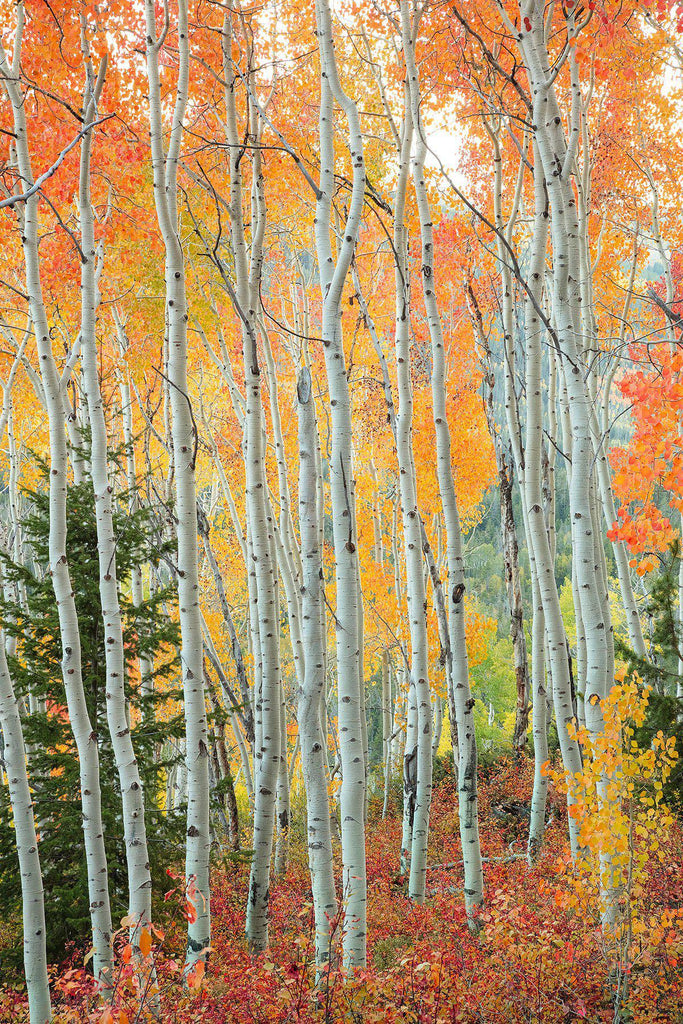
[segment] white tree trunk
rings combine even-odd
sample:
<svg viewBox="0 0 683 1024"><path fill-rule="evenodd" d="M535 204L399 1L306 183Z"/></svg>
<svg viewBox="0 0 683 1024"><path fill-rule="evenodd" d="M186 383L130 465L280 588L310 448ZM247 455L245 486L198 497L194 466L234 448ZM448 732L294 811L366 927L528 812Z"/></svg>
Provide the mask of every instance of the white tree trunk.
<svg viewBox="0 0 683 1024"><path fill-rule="evenodd" d="M231 296L241 327L246 398L244 437L248 547L252 577L250 596L252 641L255 666L256 740L254 754L254 789L255 793L253 849L246 919L246 934L252 951L263 950L268 944L268 905L276 790L282 755L281 738L280 626L274 532L265 468L265 438L257 331L265 217L265 205L258 147L254 149L252 159L252 220L251 261L248 257L243 211L243 191L240 143L235 96L237 73L232 64L232 21L226 14L222 38L226 112L226 132L230 156L230 204L231 242L236 286ZM259 122L253 123L249 105L247 115L250 130L258 142L261 129Z"/></svg>
<svg viewBox="0 0 683 1024"><path fill-rule="evenodd" d="M187 969L204 956L210 941L210 900L209 877L210 842L209 817L209 755L203 669L203 648L199 599L195 465L197 439L188 390L187 367L187 307L183 251L178 231L177 192L177 174L188 95L189 55L187 0L178 0L179 71L168 151L164 152L159 63L159 53L165 36L157 34L154 0L145 0L147 74L149 85L150 132L155 204L165 251L166 329L168 341L168 376L175 486L175 514L177 521L177 570L183 687L186 730L187 810L186 873L188 883L193 880L197 890L195 901L196 919L188 921Z"/></svg>
<svg viewBox="0 0 683 1024"><path fill-rule="evenodd" d="M49 504L50 514L49 541L49 566L58 612L62 650L62 668L69 719L78 753L89 898L94 950L93 962L94 974L106 994L112 983L111 919L106 858L103 838L97 738L88 714L82 677L80 635L67 552L66 496L68 455L60 379L51 345L50 332L42 293L38 247L38 197L37 192L26 201L23 211L22 240L26 274L26 289L40 363L42 385L48 416L50 448ZM21 3L17 5L18 24L11 67L0 42L0 75L13 112L17 166L23 185L28 189L34 183L25 116L25 98L18 85L24 9Z"/></svg>
<svg viewBox="0 0 683 1024"><path fill-rule="evenodd" d="M119 376L119 387L121 403L122 432L126 453L126 486L131 514L138 506L136 462L134 447L133 406L129 374L127 370L122 370ZM146 655L141 654L138 660L141 682L141 694L146 698L153 696L153 661ZM139 608L144 600L143 566L134 566L131 576L131 594L134 606ZM112 310L115 323L120 354L123 360L127 356L128 342L124 326L120 321L115 305ZM146 705L143 711L143 718L148 719L150 711Z"/></svg>
<svg viewBox="0 0 683 1024"><path fill-rule="evenodd" d="M148 927L151 917L151 877L145 824L143 790L129 727L129 713L125 691L126 670L122 622L119 603L116 549L117 543L113 519L114 511L109 473L107 430L98 373L96 323L99 304L98 271L101 267L102 253L96 248L90 186L92 132L82 141L78 201L83 257L81 261L81 343L83 384L86 395L91 434L90 466L94 491L99 568L99 587L105 643L107 721L122 794L124 839L128 874L129 898L128 913L133 917L132 940L136 945L140 927ZM102 62L96 79L91 64L85 22L82 18L81 30L83 53L86 69L84 104L86 124L94 121L106 71L106 59Z"/></svg>
<svg viewBox="0 0 683 1024"><path fill-rule="evenodd" d="M51 1002L47 967L44 895L38 845L21 719L6 658L4 636L0 640L0 726L3 742L2 758L7 778L21 882L24 941L24 969L29 1004L30 1024L46 1024L51 1018Z"/></svg>
<svg viewBox="0 0 683 1024"><path fill-rule="evenodd" d="M448 612L450 641L453 660L453 682L458 742L458 775L460 831L463 853L465 904L471 927L476 928L476 910L483 902L483 878L478 824L477 755L473 713L474 700L471 696L465 631L464 580L461 530L452 469L450 432L446 410L446 355L434 275L434 248L431 213L424 173L427 145L420 114L421 100L415 49L419 20L417 12L411 24L408 0L401 0L401 14L403 49L409 88L415 139L412 173L417 200L422 242L422 285L432 350L432 402L436 439L437 477L446 533L448 576Z"/></svg>
<svg viewBox="0 0 683 1024"><path fill-rule="evenodd" d="M553 319L560 369L566 389L572 437L572 462L570 501L573 557L577 576L577 588L586 639L585 714L587 727L594 737L604 729L600 701L612 686L614 657L612 627L605 599L601 544L596 544L591 484L595 454L591 424L591 403L582 340L581 243L575 192L572 181L581 127L582 101L576 50L572 44L577 32L575 11L567 12L564 26L567 36L571 104L566 131L550 68L546 42L551 25L536 8L530 8L526 20L530 30L519 33L508 23L518 41L531 86L535 144L550 200L550 221L553 256ZM611 925L616 913L616 892L610 882L603 890L604 921ZM607 775L598 782L599 801L609 803ZM610 856L606 850L601 857L611 875ZM566 771L574 773L577 769L564 758ZM557 679L553 671L553 686L557 688Z"/></svg>
<svg viewBox="0 0 683 1024"><path fill-rule="evenodd" d="M395 351L398 401L395 432L406 568L406 591L410 645L411 692L417 711L416 727L411 737L415 746L405 751L406 764L414 761L415 787L412 816L409 895L419 903L424 902L432 783L432 710L429 677L429 652L426 615L426 594L422 552L422 525L418 509L417 484L412 430L413 418L410 341L411 312L408 255L408 234L405 223L405 202L410 170L410 158L413 136L410 93L405 87L404 122L399 162L399 175L394 201L395 317Z"/></svg>
<svg viewBox="0 0 683 1024"><path fill-rule="evenodd" d="M319 516L318 503L317 458L318 435L310 371L306 366L300 372L297 390L299 426L299 516L302 556L302 634L305 657L304 681L299 691L298 720L307 807L308 851L316 929L315 946L317 967L321 966L329 959L332 922L337 910L333 863L325 751L326 741L321 729L321 708L325 685L325 665L324 652L326 641L321 613L323 568L318 525Z"/></svg>
<svg viewBox="0 0 683 1024"><path fill-rule="evenodd" d="M535 564L532 560L531 568L532 582L532 642L531 669L533 696L532 703L532 728L534 748L534 779L530 812L530 820L528 844L528 859L530 866L536 862L542 846L544 833L548 783L548 779L543 769L548 760L548 711L545 672L545 621L540 590L536 577Z"/></svg>
<svg viewBox="0 0 683 1024"><path fill-rule="evenodd" d="M542 343L545 332L535 304L527 297L525 304L526 364L526 390L527 398L526 421L524 501L535 574L542 603L547 642L547 651L552 674L554 704L558 735L564 763L569 772L581 771L581 759L578 744L570 738L567 728L574 716L566 639L555 578L554 563L549 541L542 490L541 463L543 433L542 382ZM534 228L529 278L531 290L538 304L541 300L547 241L547 201L542 167L537 159L534 171L534 191L535 195ZM570 816L569 825L572 848L576 853L578 822ZM541 718L540 708L537 717Z"/></svg>
<svg viewBox="0 0 683 1024"><path fill-rule="evenodd" d="M336 63L330 11L327 0L316 0L316 17L321 61L320 146L320 195L316 209L315 234L323 304L322 333L331 407L332 436L329 466L336 581L336 633L338 712L342 781L340 797L343 866L342 897L344 904L344 965L351 970L366 966L366 877L364 820L366 775L361 717L364 713L364 692L360 684L359 579L352 456L351 402L346 372L341 317L342 292L357 240L364 201L365 177L362 134L356 104L342 91ZM347 115L353 176L352 195L336 262L333 257L330 239L332 198L335 192L333 98Z"/></svg>

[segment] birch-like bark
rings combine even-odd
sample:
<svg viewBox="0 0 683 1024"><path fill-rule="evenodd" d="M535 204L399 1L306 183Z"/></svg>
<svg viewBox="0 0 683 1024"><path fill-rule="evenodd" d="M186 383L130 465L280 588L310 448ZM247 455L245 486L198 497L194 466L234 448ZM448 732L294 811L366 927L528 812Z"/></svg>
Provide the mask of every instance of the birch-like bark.
<svg viewBox="0 0 683 1024"><path fill-rule="evenodd" d="M137 487L136 459L134 450L133 405L129 371L125 369L117 373L120 393L122 429L126 458L126 487L128 494L129 507L131 514L138 508L139 499ZM153 696L153 659L142 653L138 660L141 684L141 694L147 698ZM144 601L143 565L133 567L131 575L131 595L134 607L139 609ZM115 324L120 355L124 360L128 349L128 340L124 326L119 317L116 306L112 306L112 311ZM150 706L145 704L143 710L143 719L148 721L152 713Z"/></svg>
<svg viewBox="0 0 683 1024"><path fill-rule="evenodd" d="M415 684L406 661L404 683L406 690L405 700L406 704L405 741L403 748L403 801L402 834L400 857L400 870L402 875L408 875L410 870L414 820L417 797L417 750L418 710Z"/></svg>
<svg viewBox="0 0 683 1024"><path fill-rule="evenodd" d="M548 762L548 710L545 665L545 620L540 590L534 565L532 569L532 637L531 670L533 695L532 712L532 731L534 747L534 778L532 794L527 854L529 865L533 866L537 860L543 843L547 797L548 779L543 767Z"/></svg>
<svg viewBox="0 0 683 1024"><path fill-rule="evenodd" d="M111 919L106 858L103 837L97 739L88 713L82 677L80 636L67 550L66 494L68 453L60 379L51 345L50 332L42 292L38 246L38 192L28 198L19 212L29 305L40 365L40 372L48 419L50 451L49 502L49 566L58 612L62 653L62 669L68 714L78 753L89 900L93 937L93 967L95 976L106 996L112 984ZM24 22L24 5L17 5L17 27L11 65L0 41L0 76L13 113L16 166L23 187L29 190L34 183L25 113L25 98L19 86L21 44Z"/></svg>
<svg viewBox="0 0 683 1024"><path fill-rule="evenodd" d="M329 468L336 583L336 634L338 714L342 779L340 799L343 871L342 884L344 907L343 938L344 964L350 971L366 966L366 876L364 819L366 776L361 717L364 713L364 695L360 677L361 658L359 628L360 579L355 516L355 486L353 474L351 404L345 362L341 316L342 294L357 240L364 202L365 174L362 136L357 106L344 92L339 80L328 0L316 0L316 19L321 61L320 146L320 188L316 211L315 235L323 305L321 329L331 405L331 448ZM349 210L335 261L330 239L332 202L335 191L333 107L335 99L347 117L353 181Z"/></svg>
<svg viewBox="0 0 683 1024"><path fill-rule="evenodd" d="M238 683L240 700L233 696L230 705L231 710L237 712L243 727L246 738L251 745L254 740L254 719L246 669L241 646L228 601L222 576L210 541L210 526L208 518L198 510L198 529L202 538L205 555L212 573L224 622L230 641L231 652ZM209 651L215 659L218 663L217 653ZM222 666L216 669L222 674ZM208 635L208 631L205 627L204 633Z"/></svg>
<svg viewBox="0 0 683 1024"><path fill-rule="evenodd" d="M559 742L565 767L573 773L581 771L581 758L578 743L570 738L567 727L574 717L566 640L554 570L554 561L549 539L544 507L542 480L543 407L542 394L542 344L544 337L544 327L538 316L536 305L541 302L547 246L547 198L542 166L537 158L534 168L534 228L530 262L529 287L537 303L528 298L525 302L526 366L526 419L524 501L531 550L533 554L534 568L543 610L547 643L547 652L552 674L554 703ZM578 821L570 815L569 827L572 850L577 852ZM540 670L537 663L536 670L540 688ZM533 856L538 853L534 842ZM537 720L542 718L539 708Z"/></svg>
<svg viewBox="0 0 683 1024"><path fill-rule="evenodd" d="M318 524L319 519L318 500L317 459L318 434L310 370L306 366L300 371L297 389L298 406L299 474L299 517L302 558L302 635L305 667L303 684L299 689L298 720L307 807L308 852L316 931L315 940L316 964L319 968L329 959L332 923L337 909L332 853L332 847L325 750L326 744L321 728L321 708L325 686L325 667L324 650L326 643L321 612L323 569Z"/></svg>
<svg viewBox="0 0 683 1024"><path fill-rule="evenodd" d="M531 85L535 143L550 199L550 221L553 255L553 319L561 373L566 389L572 438L572 468L570 500L573 557L577 575L577 590L586 638L585 714L587 727L595 738L604 728L600 703L613 683L614 650L609 610L604 598L601 546L597 544L590 486L595 455L591 425L591 403L582 340L581 245L575 193L572 178L580 137L582 102L575 43L578 29L574 10L566 14L567 56L570 78L570 106L566 131L550 68L547 46L549 27L542 13L531 2L522 2L520 10L530 28L519 34L508 20L507 27L515 33ZM611 881L603 885L603 921L611 927L617 914L617 892ZM598 798L602 804L609 804L609 780L606 774L598 782ZM607 849L602 853L603 877L614 878ZM578 770L565 760L567 772ZM558 686L553 672L553 688Z"/></svg>
<svg viewBox="0 0 683 1024"><path fill-rule="evenodd" d="M439 637L441 647L440 660L445 669L446 687L450 721L456 722L452 670L452 656L450 643L446 605L439 569L421 515L420 525L422 552L425 560L425 572L431 582L433 605L436 613ZM354 285L364 321L380 363L385 399L387 406L387 418L396 444L397 442L397 420L387 360L372 317L367 305L356 269L352 268ZM457 772L458 754L456 730L452 729L451 736L455 771ZM395 540L397 523L397 505L394 506L392 544ZM401 604L400 581L395 587L397 605ZM395 579L399 567L398 554L394 553L393 549ZM385 107L388 118L392 120L389 108ZM400 139L397 133L396 138L400 153ZM387 795L385 790L385 809Z"/></svg>
<svg viewBox="0 0 683 1024"><path fill-rule="evenodd" d="M304 651L302 642L301 573L301 559L294 532L284 439L281 422L276 367L269 335L261 319L259 323L259 332L265 359L266 377L277 465L279 514L279 529L273 532L277 561L285 593L290 641L298 688L303 685L304 667ZM286 870L288 855L290 815L290 788L287 752L286 707L283 682L281 689L280 740L281 752L276 795L276 837L275 872L281 877ZM270 518L275 521L271 502Z"/></svg>
<svg viewBox="0 0 683 1024"><path fill-rule="evenodd" d="M389 651L385 649L382 653L382 681L381 685L382 699L381 712L382 716L382 738L384 795L382 817L384 821L387 814L390 785L392 772L391 755L392 721L392 700L391 669Z"/></svg>
<svg viewBox="0 0 683 1024"><path fill-rule="evenodd" d="M587 390L581 339L581 281L579 228L575 196L571 179L580 130L581 94L575 50L570 46L568 59L571 79L571 110L567 136L549 68L543 16L534 8L529 15L531 30L522 34L519 43L531 83L536 144L550 199L550 222L553 250L553 310L561 372L566 386L572 437L572 478L570 493L573 546L587 647L586 684L588 728L601 730L601 718L598 703L612 683L607 678L611 637L610 624L605 620L598 582L591 514L590 487L594 457L590 419L590 397ZM575 14L568 13L567 29L570 39L575 33Z"/></svg>
<svg viewBox="0 0 683 1024"><path fill-rule="evenodd" d="M595 265L591 263L589 225L591 189L591 168L588 111L594 88L594 71L591 70L589 87L582 106L581 129L583 164L574 174L577 185L581 280L582 343L584 349L591 353L599 350L597 323L595 312L593 277ZM600 405L597 372L598 360L591 357L588 366L588 380L590 404L590 423L595 454L595 466L600 504L606 529L611 530L617 518L612 488L611 471L608 458L609 429L603 428L597 413ZM618 578L621 601L624 610L630 645L639 657L646 657L646 648L628 564L629 557L627 547L622 540L615 539L611 543ZM625 300L622 330L626 327L637 262L637 243L636 254L633 262ZM606 564L600 552L596 552L599 562L606 573ZM610 377L608 373L606 384L608 405ZM594 537L602 536L602 529ZM608 668L608 686L611 677ZM610 644L608 650L608 662L610 657Z"/></svg>
<svg viewBox="0 0 683 1024"><path fill-rule="evenodd" d="M427 631L425 578L423 572L421 520L418 510L416 473L412 431L413 421L410 339L411 312L408 255L408 233L405 222L405 209L413 134L410 93L406 85L404 92L404 120L399 159L399 174L394 200L395 320L395 350L398 400L395 432L406 568L406 592L410 646L411 697L417 712L416 727L411 737L415 746L405 749L405 763L414 767L414 803L412 808L409 895L419 903L424 902L432 783L432 710L429 677L429 652Z"/></svg>
<svg viewBox="0 0 683 1024"><path fill-rule="evenodd" d="M517 391L514 304L514 281L508 253L514 244L514 231L521 202L526 157L520 160L515 190L507 223L503 213L503 166L497 131L485 120L485 126L492 141L494 158L494 216L498 232L496 243L501 275L501 314L503 330L503 348L505 415L507 430L521 496L522 516L530 567L532 602L532 727L534 739L534 773L528 853L530 863L534 863L540 851L544 832L547 789L547 779L543 772L543 766L547 760L547 729L551 717L545 668L546 656L550 667L549 646L539 572L547 582L544 594L552 609L551 621L557 626L561 619L557 590L553 593L550 581L554 563L554 546L551 520L547 522L549 558L537 530L538 522L531 528L529 509L539 503L527 501L527 479L531 478L531 490L538 496L542 471L542 444L535 442L529 450L524 446ZM538 236L532 242L531 260L537 262L531 272L534 295L541 297L545 248L541 257L537 252ZM543 412L536 396L530 407L532 419ZM527 434L537 435L539 428L538 420L531 424L527 413ZM556 377L551 370L551 388ZM552 422L553 410L552 405L549 414Z"/></svg>
<svg viewBox="0 0 683 1024"><path fill-rule="evenodd" d="M252 951L263 950L268 944L268 905L276 790L281 762L281 716L280 635L275 545L265 466L264 429L257 330L265 222L265 206L259 148L255 147L252 157L252 223L251 256L249 260L244 219L241 138L238 128L235 90L238 78L232 55L233 38L231 17L226 15L223 22L222 44L226 114L226 134L230 157L230 204L231 244L236 284L231 296L241 327L246 400L244 428L248 546L255 585L250 598L255 661L258 665L255 683L256 720L257 724L254 757L254 788L255 794L253 848L246 919L246 934ZM261 124L247 106L249 128L257 142L260 138Z"/></svg>
<svg viewBox="0 0 683 1024"><path fill-rule="evenodd" d="M451 460L451 441L446 409L446 354L434 276L434 247L431 214L424 172L427 145L421 118L420 85L415 53L415 47L421 7L411 20L408 0L400 0L403 51L409 88L415 142L412 170L420 223L422 246L422 286L432 350L432 401L436 438L437 477L446 533L448 577L448 612L450 641L453 660L453 682L458 742L458 776L460 832L463 852L465 903L470 926L477 929L476 911L483 901L483 878L478 824L477 755L473 713L474 700L471 695L465 631L464 580L461 530Z"/></svg>
<svg viewBox="0 0 683 1024"><path fill-rule="evenodd" d="M276 839L274 865L274 871L277 877L282 878L287 869L289 846L289 831L291 811L290 797L289 768L287 753L287 733L286 710L284 691L284 680L281 680L280 697L280 757L278 769L276 792Z"/></svg>
<svg viewBox="0 0 683 1024"><path fill-rule="evenodd" d="M150 134L155 204L165 252L166 332L168 343L168 376L177 527L179 617L181 633L181 654L186 734L187 805L186 878L194 881L197 890L196 919L188 921L187 969L204 956L210 942L210 895L209 756L203 668L203 649L199 595L195 467L197 439L188 389L187 307L184 258L179 232L177 201L177 174L188 96L189 71L188 0L178 0L178 34L179 66L168 151L164 151L159 58L166 31L158 35L154 0L145 0L147 78L149 85Z"/></svg>
<svg viewBox="0 0 683 1024"><path fill-rule="evenodd" d="M382 757L384 794L382 818L386 818L388 807L389 788L391 775L390 754L392 723L391 679L389 649L385 648L382 652L381 684ZM384 543L379 505L377 471L373 458L368 465L372 481L372 514L374 545L373 556L379 566L384 567ZM361 305L361 309L365 313L364 305L358 285L357 277L354 272L354 280ZM391 428L395 431L395 418Z"/></svg>
<svg viewBox="0 0 683 1024"><path fill-rule="evenodd" d="M21 883L24 944L24 969L29 1008L30 1024L47 1024L51 1019L51 1001L47 966L44 894L32 798L27 770L27 761L20 712L7 663L4 636L0 636L0 727L3 741L2 760L7 779Z"/></svg>
<svg viewBox="0 0 683 1024"><path fill-rule="evenodd" d="M82 379L86 397L91 434L90 466L94 492L99 569L99 587L105 643L106 699L107 721L122 794L124 839L128 876L128 912L134 922L131 931L132 942L136 946L140 928L148 927L151 917L151 877L145 823L143 789L129 727L129 712L125 691L126 670L122 621L120 612L113 502L109 471L107 430L98 373L96 325L100 297L98 281L103 254L96 244L90 184L92 132L82 140L78 200L83 258L81 262L81 329ZM90 56L86 22L82 16L81 23L82 48L86 70L84 105L86 123L94 122L106 72L106 57L102 60L99 71L95 77Z"/></svg>
<svg viewBox="0 0 683 1024"><path fill-rule="evenodd" d="M472 288L469 283L467 289L472 311L471 315L476 337L483 352L486 371L484 381L484 405L488 429L493 443L498 477L498 483L505 580L510 616L517 698L515 712L515 725L513 733L513 750L520 751L525 748L529 719L531 692L526 640L524 629L524 614L519 565L519 549L513 503L513 471L509 453L505 449L496 420L494 408L495 373L490 348L484 331L481 313Z"/></svg>

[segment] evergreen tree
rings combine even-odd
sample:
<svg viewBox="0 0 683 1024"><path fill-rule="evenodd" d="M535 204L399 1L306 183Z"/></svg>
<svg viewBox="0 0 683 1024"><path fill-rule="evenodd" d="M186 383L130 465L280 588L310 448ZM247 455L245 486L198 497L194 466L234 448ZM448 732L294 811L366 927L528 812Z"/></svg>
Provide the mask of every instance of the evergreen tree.
<svg viewBox="0 0 683 1024"><path fill-rule="evenodd" d="M68 721L60 668L61 646L55 598L47 572L49 516L47 487L24 492L29 511L23 520L27 564L21 566L2 554L5 595L0 601L0 614L5 633L17 639L16 657L9 659L16 689L26 708L24 725L46 897L48 958L60 958L68 941L81 939L89 930L88 891L83 847L77 752ZM127 670L126 685L134 749L141 770L152 875L156 892L165 870L182 848L184 809L168 813L160 807L166 775L174 762L176 745L169 742L183 734L182 718L169 711L176 698L178 629L164 609L173 596L171 588L159 590L134 608L129 594L132 568L147 562L156 563L165 551L156 541L150 509L129 511L124 500L114 512ZM96 730L99 749L103 820L114 921L126 914L127 888L120 789L106 719L104 631L101 612L94 498L91 480L69 487L67 509L70 564L81 633L83 675L90 717ZM0 786L0 906L20 909L21 894L6 791ZM146 655L153 667L152 686L143 695L137 665L138 657ZM44 480L49 469L42 465Z"/></svg>
<svg viewBox="0 0 683 1024"><path fill-rule="evenodd" d="M650 625L650 658L641 658L627 645L621 641L616 642L616 653L626 661L630 674L635 674L651 688L646 718L643 726L636 730L636 738L641 747L648 748L654 736L661 730L666 736L675 736L679 756L683 749L683 698L678 695L681 666L683 662L683 632L678 609L678 585L681 551L679 541L671 546L669 559L662 562L662 570L654 579L646 608L646 615ZM671 805L683 808L683 758L679 757L664 788L665 800Z"/></svg>

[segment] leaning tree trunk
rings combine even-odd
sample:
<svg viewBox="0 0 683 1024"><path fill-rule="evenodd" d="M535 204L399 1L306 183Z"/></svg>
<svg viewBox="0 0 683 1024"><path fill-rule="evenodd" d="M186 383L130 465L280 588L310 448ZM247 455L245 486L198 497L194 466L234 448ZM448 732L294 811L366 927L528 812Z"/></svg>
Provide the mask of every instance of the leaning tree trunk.
<svg viewBox="0 0 683 1024"><path fill-rule="evenodd" d="M155 204L165 252L166 330L168 341L168 375L170 387L171 430L175 481L175 514L177 521L177 571L186 744L187 798L186 879L193 887L196 914L188 920L187 969L204 956L210 942L210 905L209 868L210 848L209 801L209 754L203 668L203 648L199 594L195 468L197 439L188 390L187 363L187 307L184 260L178 229L177 194L177 174L188 95L189 55L187 0L178 0L179 71L168 151L164 152L159 57L165 34L157 35L155 3L145 0L147 73L149 85L150 134Z"/></svg>
<svg viewBox="0 0 683 1024"><path fill-rule="evenodd" d="M127 862L129 895L128 912L133 918L131 933L133 944L137 945L140 928L148 926L151 918L151 877L146 832L142 783L132 743L125 690L126 668L122 620L120 611L112 492L109 476L107 431L98 373L96 322L99 304L98 263L103 257L96 247L90 185L92 133L82 142L78 201L83 257L81 261L81 327L82 373L91 431L90 465L95 499L97 542L99 562L99 586L105 642L107 721L122 794L124 842ZM82 42L86 71L84 106L86 123L95 120L98 100L104 83L106 60L102 62L96 79L91 64L85 24L82 20Z"/></svg>
<svg viewBox="0 0 683 1024"><path fill-rule="evenodd" d="M60 379L51 344L49 327L42 292L38 246L38 195L36 191L23 205L22 242L26 273L26 287L38 354L48 420L50 448L49 503L49 570L57 604L62 652L62 669L69 720L78 752L90 913L92 925L94 973L106 996L112 985L112 932L107 869L102 823L98 752L95 732L88 713L82 675L80 634L67 551L66 493L68 453ZM24 17L23 3L17 6L17 30L11 67L0 42L0 75L13 112L17 169L23 186L28 190L34 183L28 140L24 99L19 86L20 56Z"/></svg>
<svg viewBox="0 0 683 1024"><path fill-rule="evenodd" d="M579 140L582 104L575 43L578 30L575 11L566 13L566 24L571 101L566 135L562 114L549 64L546 40L549 29L541 12L534 9L527 20L529 30L519 35L510 22L508 28L515 32L532 89L535 141L550 200L550 222L553 252L553 316L559 361L567 395L572 437L572 474L570 500L573 556L577 574L578 592L586 638L585 714L587 727L594 738L604 730L600 702L611 688L614 657L612 627L604 592L604 570L601 544L596 544L591 485L595 455L591 425L591 405L582 340L581 253L576 199L572 179ZM602 885L603 921L609 929L617 922L619 894L608 849L601 853L602 879L611 879ZM610 806L610 778L606 772L597 783L599 803ZM565 761L568 773L577 770Z"/></svg>
<svg viewBox="0 0 683 1024"><path fill-rule="evenodd" d="M46 1024L51 1018L51 1004L47 965L44 895L38 844L21 719L5 652L5 637L0 633L0 726L3 742L2 759L8 782L21 884L24 940L24 968L29 1007L30 1024Z"/></svg>
<svg viewBox="0 0 683 1024"><path fill-rule="evenodd" d="M458 740L458 776L460 832L463 854L465 902L471 928L477 928L476 913L483 901L483 877L478 823L477 754L473 712L474 700L471 695L465 630L464 581L461 529L451 462L451 440L446 408L446 373L445 346L434 277L434 247L431 214L424 172L427 145L420 113L421 101L419 76L414 52L419 24L419 12L411 22L408 0L401 0L401 13L403 48L410 93L412 119L416 138L412 172L417 201L422 243L422 286L432 350L432 401L436 440L436 457L437 477L446 533L448 576L448 621L453 664L453 682Z"/></svg>

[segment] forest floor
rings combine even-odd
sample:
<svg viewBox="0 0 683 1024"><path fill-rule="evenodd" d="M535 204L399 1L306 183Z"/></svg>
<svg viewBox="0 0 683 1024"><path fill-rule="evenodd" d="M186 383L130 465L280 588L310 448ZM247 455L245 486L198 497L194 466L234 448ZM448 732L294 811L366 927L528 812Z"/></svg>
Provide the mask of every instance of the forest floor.
<svg viewBox="0 0 683 1024"><path fill-rule="evenodd" d="M615 954L601 935L596 896L590 880L575 877L570 864L561 799L551 792L545 847L533 871L522 857L510 858L525 851L532 772L529 760L501 761L481 774L480 814L486 890L479 934L468 931L463 903L457 809L453 780L447 776L436 788L431 819L430 864L427 901L420 907L408 900L406 882L398 873L401 821L396 811L382 822L380 804L371 803L368 849L368 971L346 980L336 958L317 990L312 969L312 906L303 837L292 835L290 863L286 875L271 886L271 946L267 954L251 958L243 940L248 865L231 860L214 876L212 953L206 976L184 993L179 982L182 951L182 904L175 921L154 935L154 955L161 987L161 1020L166 1024L263 1024L267 1022L390 1022L486 1024L565 1024L572 1021L672 1024L683 1021L683 831L674 824L665 847L650 859L641 891L631 904L631 946ZM134 994L131 964L121 963L114 1011L94 1010L82 971L83 951L55 970L56 1021L126 1024L152 1019ZM21 997L0 992L0 1022L22 1024L27 1018Z"/></svg>

